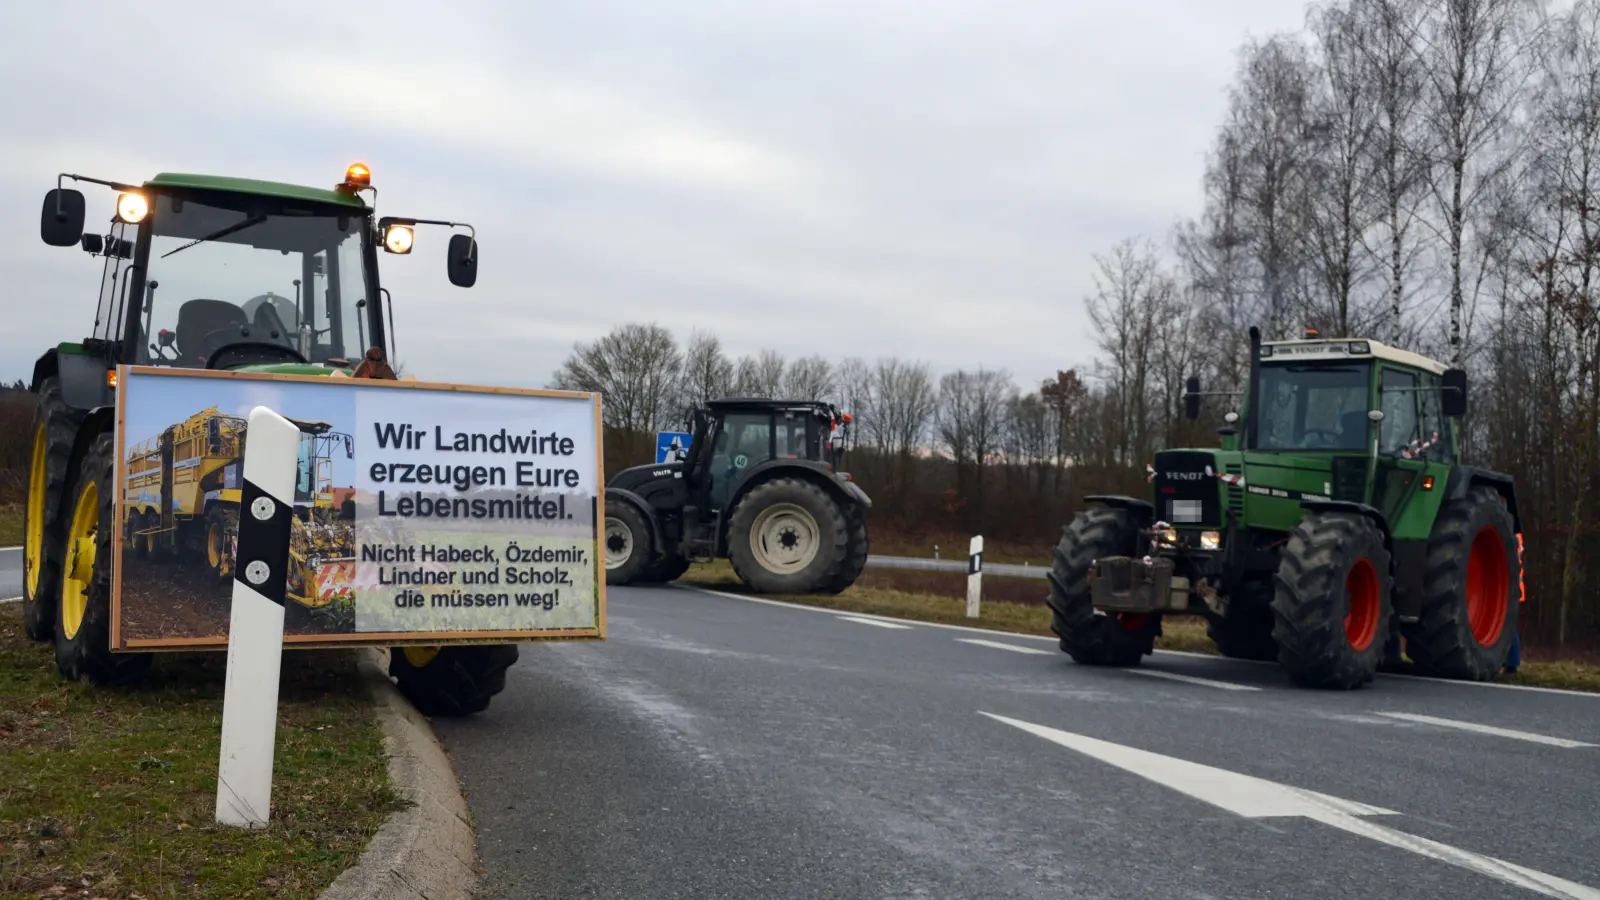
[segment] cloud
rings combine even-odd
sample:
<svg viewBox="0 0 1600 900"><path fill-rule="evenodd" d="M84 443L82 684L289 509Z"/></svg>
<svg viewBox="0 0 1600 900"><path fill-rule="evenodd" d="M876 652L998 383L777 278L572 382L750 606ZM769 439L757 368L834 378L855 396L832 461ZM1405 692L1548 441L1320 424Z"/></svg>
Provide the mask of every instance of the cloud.
<svg viewBox="0 0 1600 900"><path fill-rule="evenodd" d="M1199 206L1199 178L1242 38L1301 25L1304 7L1281 0L1145 0L1123 4L961 3L926 0L665 4L635 0L464 3L445 16L438 6L399 0L379 8L292 2L229 11L187 0L162 3L161 12L62 1L0 10L0 77L28 87L0 97L7 168L0 180L0 259L14 304L29 311L0 334L0 378L26 377L45 347L87 334L99 288L99 261L37 240L37 207L60 170L136 181L159 171L201 171L330 185L353 158L373 165L381 210L472 222L484 246L478 286L463 292L445 280L442 232L422 230L414 256L382 260L395 303L398 356L423 377L523 386L544 384L571 346L627 321L655 320L684 336L694 327L716 331L732 352L919 357L940 369L1002 364L1030 383L1093 352L1081 300L1091 289L1092 255L1133 234L1160 235ZM110 215L111 194L88 188L92 214Z"/></svg>

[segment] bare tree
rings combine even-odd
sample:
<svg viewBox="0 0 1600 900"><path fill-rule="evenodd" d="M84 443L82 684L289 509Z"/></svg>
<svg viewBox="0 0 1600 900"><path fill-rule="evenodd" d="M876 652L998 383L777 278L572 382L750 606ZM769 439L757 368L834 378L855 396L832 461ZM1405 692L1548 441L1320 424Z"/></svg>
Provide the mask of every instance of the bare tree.
<svg viewBox="0 0 1600 900"><path fill-rule="evenodd" d="M829 397L833 383L832 365L826 358L819 355L813 355L794 360L783 374L783 393L787 399L800 400L824 400Z"/></svg>
<svg viewBox="0 0 1600 900"><path fill-rule="evenodd" d="M732 393L734 384L734 365L724 354L720 341L714 334L697 331L691 334L684 354L680 394L677 401L678 407L683 410L702 405L709 400L727 396Z"/></svg>
<svg viewBox="0 0 1600 900"><path fill-rule="evenodd" d="M969 513L968 523L970 528L982 522L986 504L987 473L994 456L1003 449L1007 422L1007 404L1016 391L1008 372L978 369L975 373L963 370L945 374L940 380L938 407L934 417L940 440L953 457L957 472L957 492Z"/></svg>
<svg viewBox="0 0 1600 900"><path fill-rule="evenodd" d="M1312 321L1336 335L1352 335L1352 318L1367 259L1361 248L1373 217L1372 192L1373 182L1372 147L1377 131L1377 103L1363 59L1375 31L1372 22L1346 6L1332 5L1315 10L1309 20L1318 53L1310 105L1310 126L1306 200L1310 220L1306 232L1310 262L1316 273L1320 309L1310 310Z"/></svg>
<svg viewBox="0 0 1600 900"><path fill-rule="evenodd" d="M893 465L889 468L888 489L891 500L903 501L909 485L913 455L923 443L937 403L937 395L928 366L924 363L888 358L878 361L872 373L871 384L871 408L869 414L858 417L861 437L880 454L893 457Z"/></svg>
<svg viewBox="0 0 1600 900"><path fill-rule="evenodd" d="M1090 318L1098 333L1099 346L1107 358L1101 359L1110 396L1112 420L1108 424L1115 436L1111 449L1113 457L1123 465L1132 465L1149 453L1152 422L1151 377L1152 356L1163 309L1170 303L1171 281L1161 270L1159 261L1148 242L1120 242L1108 256L1095 256L1098 270L1093 277L1098 291L1086 302Z"/></svg>
<svg viewBox="0 0 1600 900"><path fill-rule="evenodd" d="M1460 365L1463 357L1462 317L1467 301L1465 246L1474 220L1498 180L1506 174L1515 155L1502 142L1514 120L1523 83L1530 72L1525 57L1535 33L1530 14L1542 6L1542 0L1428 0L1428 14L1419 41L1427 91L1423 108L1430 191L1440 216L1439 231L1447 256L1445 265L1450 316L1449 343L1452 364Z"/></svg>
<svg viewBox="0 0 1600 900"><path fill-rule="evenodd" d="M1415 40L1425 11L1424 0L1353 0L1350 12L1362 37L1356 48L1361 54L1361 75L1374 108L1373 135L1369 145L1376 225L1366 246L1369 254L1378 262L1379 278L1384 285L1389 318L1388 338L1394 345L1402 343L1404 309L1421 243L1414 238L1413 224L1417 216L1427 168L1425 155L1419 151L1419 107L1423 97L1423 74Z"/></svg>
<svg viewBox="0 0 1600 900"><path fill-rule="evenodd" d="M1276 333L1301 308L1306 288L1303 249L1309 218L1305 201L1307 144L1312 125L1310 103L1312 72L1304 45L1293 35L1276 35L1264 41L1248 43L1243 50L1239 77L1231 93L1228 118L1223 128L1240 155L1239 183L1241 227L1251 247L1268 334Z"/></svg>
<svg viewBox="0 0 1600 900"><path fill-rule="evenodd" d="M554 388L598 392L602 394L604 423L627 433L655 434L672 418L672 402L678 389L682 358L674 336L662 326L652 324L623 324L592 343L579 343L556 373L553 382Z"/></svg>

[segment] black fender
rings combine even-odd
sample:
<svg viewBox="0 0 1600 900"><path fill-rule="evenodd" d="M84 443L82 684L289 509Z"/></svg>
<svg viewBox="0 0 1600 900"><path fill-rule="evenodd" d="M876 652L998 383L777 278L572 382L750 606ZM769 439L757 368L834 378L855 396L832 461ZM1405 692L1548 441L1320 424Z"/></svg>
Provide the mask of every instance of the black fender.
<svg viewBox="0 0 1600 900"><path fill-rule="evenodd" d="M1510 475L1472 466L1458 465L1451 470L1446 483L1444 501L1464 499L1472 487L1482 485L1495 489L1504 499L1519 535L1523 530L1523 524L1518 508L1514 478Z"/></svg>
<svg viewBox="0 0 1600 900"><path fill-rule="evenodd" d="M639 512L649 528L653 552L652 560L668 548L663 548L661 529L652 506L635 492L622 488L606 487L604 497L605 507L621 504L629 505ZM605 540L603 523L600 523L601 540Z"/></svg>
<svg viewBox="0 0 1600 900"><path fill-rule="evenodd" d="M758 484L774 477L799 477L814 481L826 490L838 501L870 508L871 502L865 493L855 483L841 480L827 464L811 460L789 459L778 459L763 462L754 467L736 483L731 493L727 508L730 513L746 493Z"/></svg>
<svg viewBox="0 0 1600 900"><path fill-rule="evenodd" d="M1155 515L1155 506L1148 501L1125 495L1087 495L1082 498L1085 503L1097 503L1113 508L1127 510L1133 514L1137 523L1141 525L1147 525L1154 521Z"/></svg>
<svg viewBox="0 0 1600 900"><path fill-rule="evenodd" d="M31 389L37 393L45 377L56 376L60 381L63 400L68 407L81 411L94 411L115 406L115 392L107 382L106 374L112 369L103 356L59 352L59 348L52 348L40 357L35 364Z"/></svg>
<svg viewBox="0 0 1600 900"><path fill-rule="evenodd" d="M1342 512L1358 514L1374 522L1382 534L1385 548L1392 556L1394 551L1392 538L1387 520L1381 511L1367 504L1353 501L1333 500L1319 500L1303 499L1299 502L1304 512Z"/></svg>

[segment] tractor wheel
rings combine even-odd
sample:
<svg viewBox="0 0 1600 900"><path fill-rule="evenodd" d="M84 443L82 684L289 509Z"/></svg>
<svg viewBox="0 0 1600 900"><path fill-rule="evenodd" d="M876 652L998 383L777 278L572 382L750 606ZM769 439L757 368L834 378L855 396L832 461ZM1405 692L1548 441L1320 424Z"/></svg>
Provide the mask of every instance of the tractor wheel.
<svg viewBox="0 0 1600 900"><path fill-rule="evenodd" d="M113 536L120 532L115 523L115 439L109 431L95 437L70 487L70 513L64 535L64 559L54 631L57 667L63 677L74 681L85 680L98 684L120 684L136 680L148 670L152 659L149 653L112 653L110 648Z"/></svg>
<svg viewBox="0 0 1600 900"><path fill-rule="evenodd" d="M1160 614L1103 613L1093 608L1088 576L1093 563L1097 558L1132 554L1136 549L1137 529L1127 510L1097 506L1079 513L1064 531L1053 553L1053 566L1047 577L1051 588L1046 601L1053 613L1051 629L1060 639L1060 648L1079 664L1124 667L1136 665L1153 650L1155 638L1162 632Z"/></svg>
<svg viewBox="0 0 1600 900"><path fill-rule="evenodd" d="M1276 591L1272 606L1276 620L1273 635L1279 647L1277 659L1295 682L1305 686L1351 690L1373 679L1386 645L1391 614L1390 557L1381 531L1373 521L1359 514L1310 512L1291 532L1276 574Z"/></svg>
<svg viewBox="0 0 1600 900"><path fill-rule="evenodd" d="M1269 579L1247 581L1238 587L1230 599L1226 616L1208 616L1207 633L1221 655L1231 658L1258 661L1275 661L1278 657L1278 646L1273 636L1274 620L1272 605L1274 586Z"/></svg>
<svg viewBox="0 0 1600 900"><path fill-rule="evenodd" d="M1474 487L1465 498L1448 502L1438 515L1428 547L1422 610L1418 621L1406 627L1406 651L1419 669L1440 677L1485 681L1501 670L1517 632L1519 601L1516 525L1498 493L1487 487Z"/></svg>
<svg viewBox="0 0 1600 900"><path fill-rule="evenodd" d="M687 558L677 554L671 554L658 559L646 567L635 580L639 583L659 584L672 582L683 575L689 568L691 564Z"/></svg>
<svg viewBox="0 0 1600 900"><path fill-rule="evenodd" d="M24 572L23 605L24 630L28 638L38 641L51 641L63 563L62 524L63 501L74 437L83 417L63 402L58 378L52 376L43 380L30 432L32 442L27 499L24 512Z"/></svg>
<svg viewBox="0 0 1600 900"><path fill-rule="evenodd" d="M864 512L858 507L852 507L846 510L846 520L849 534L847 555L845 563L836 579L824 588L824 593L837 594L853 585L864 569L870 552L870 542Z"/></svg>
<svg viewBox="0 0 1600 900"><path fill-rule="evenodd" d="M847 562L849 527L843 507L819 485L805 480L779 477L753 487L738 503L731 514L728 539L730 563L740 579L758 593L807 594L821 593L837 582Z"/></svg>
<svg viewBox="0 0 1600 900"><path fill-rule="evenodd" d="M606 584L611 585L626 585L638 580L646 569L653 554L652 540L648 525L641 513L629 503L619 501L607 509L605 521L605 548Z"/></svg>
<svg viewBox="0 0 1600 900"><path fill-rule="evenodd" d="M238 531L238 513L237 509L214 506L206 514L205 550L207 571L219 581L227 581L232 575L231 559L233 537Z"/></svg>
<svg viewBox="0 0 1600 900"><path fill-rule="evenodd" d="M485 710L493 697L504 690L507 669L519 659L518 645L468 645L441 647L417 646L391 647L389 674L396 679L398 689L422 714L432 717L449 717L470 715Z"/></svg>

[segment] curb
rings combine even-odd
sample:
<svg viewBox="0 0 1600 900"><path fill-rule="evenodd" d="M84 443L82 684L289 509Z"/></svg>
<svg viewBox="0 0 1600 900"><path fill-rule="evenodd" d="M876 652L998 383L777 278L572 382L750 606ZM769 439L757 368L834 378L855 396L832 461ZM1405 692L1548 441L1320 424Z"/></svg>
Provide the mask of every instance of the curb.
<svg viewBox="0 0 1600 900"><path fill-rule="evenodd" d="M469 900L477 883L475 840L469 811L450 761L426 719L399 692L387 674L388 651L368 648L360 650L358 665L373 695L384 737L390 779L406 807L390 816L373 837L356 864L344 872L319 896L323 900Z"/></svg>

